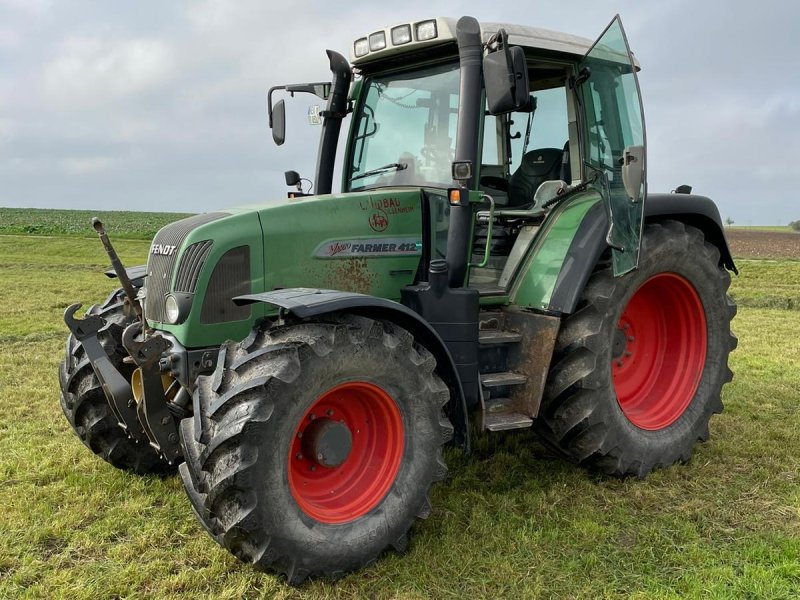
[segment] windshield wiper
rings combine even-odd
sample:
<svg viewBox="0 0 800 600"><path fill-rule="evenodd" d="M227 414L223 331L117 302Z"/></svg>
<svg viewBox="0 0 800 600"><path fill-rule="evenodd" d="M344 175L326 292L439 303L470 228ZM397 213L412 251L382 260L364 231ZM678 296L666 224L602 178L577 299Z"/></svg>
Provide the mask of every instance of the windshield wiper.
<svg viewBox="0 0 800 600"><path fill-rule="evenodd" d="M351 177L349 181L353 181L371 176L380 174L389 171L397 171L404 170L408 168L408 163L391 163L352 177Z"/></svg>

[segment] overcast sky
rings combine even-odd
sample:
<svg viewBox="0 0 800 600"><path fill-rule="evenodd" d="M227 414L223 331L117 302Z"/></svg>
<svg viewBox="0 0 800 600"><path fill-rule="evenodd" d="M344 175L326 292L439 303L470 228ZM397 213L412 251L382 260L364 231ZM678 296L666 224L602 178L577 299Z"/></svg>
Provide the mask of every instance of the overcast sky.
<svg viewBox="0 0 800 600"><path fill-rule="evenodd" d="M270 85L328 79L326 47L347 55L353 40L381 26L439 15L472 15L481 20L526 24L595 38L617 11L621 14L632 47L643 67L640 77L646 111L650 191L668 191L685 182L717 201L722 215L740 224L783 224L800 217L796 193L800 138L800 2L765 0L758 2L704 2L696 0L627 1L457 1L437 3L409 0L400 3L294 0L285 2L204 0L195 2L145 1L0 0L0 206L127 209L197 212L284 195L283 171L291 168L313 177L319 129L305 124L310 95L290 99L286 145L274 147L266 123L265 93Z"/></svg>

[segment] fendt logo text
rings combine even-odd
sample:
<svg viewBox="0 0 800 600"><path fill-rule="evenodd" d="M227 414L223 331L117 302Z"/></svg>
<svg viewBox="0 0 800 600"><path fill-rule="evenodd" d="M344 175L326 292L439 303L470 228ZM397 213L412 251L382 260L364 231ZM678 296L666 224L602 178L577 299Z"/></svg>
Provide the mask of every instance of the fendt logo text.
<svg viewBox="0 0 800 600"><path fill-rule="evenodd" d="M151 254L156 255L170 256L174 253L176 249L176 245L171 245L153 244L151 247Z"/></svg>

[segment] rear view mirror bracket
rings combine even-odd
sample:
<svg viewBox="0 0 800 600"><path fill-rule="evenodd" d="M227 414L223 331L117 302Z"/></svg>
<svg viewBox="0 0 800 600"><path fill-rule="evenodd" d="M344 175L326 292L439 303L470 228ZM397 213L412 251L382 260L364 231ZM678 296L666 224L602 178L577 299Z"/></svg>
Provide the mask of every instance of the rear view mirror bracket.
<svg viewBox="0 0 800 600"><path fill-rule="evenodd" d="M270 88L267 95L268 113L268 120L269 126L273 131L273 139L277 145L283 144L285 137L285 105L284 100L280 100L273 105L273 94L277 91L284 91L289 93L293 97L295 93L309 93L317 96L323 100L327 100L331 91L332 82L316 82L318 83L295 84L291 84L276 86Z"/></svg>

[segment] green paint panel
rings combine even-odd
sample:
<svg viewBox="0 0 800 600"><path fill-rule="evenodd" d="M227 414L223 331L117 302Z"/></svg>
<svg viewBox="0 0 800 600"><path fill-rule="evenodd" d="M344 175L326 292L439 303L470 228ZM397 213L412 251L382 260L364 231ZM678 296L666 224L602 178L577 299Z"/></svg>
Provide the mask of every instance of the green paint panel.
<svg viewBox="0 0 800 600"><path fill-rule="evenodd" d="M356 193L306 197L277 203L259 210L263 230L266 262L265 288L316 287L358 292L399 301L401 287L412 283L420 261L422 238L421 193L419 189L384 189Z"/></svg>
<svg viewBox="0 0 800 600"><path fill-rule="evenodd" d="M578 195L552 211L546 219L528 256L525 260L517 280L511 291L511 302L526 307L547 310L554 287L567 255L571 243L579 226L589 209L597 203L602 201L601 195L592 189Z"/></svg>
<svg viewBox="0 0 800 600"><path fill-rule="evenodd" d="M241 211L225 210L232 215L197 227L189 234L179 250L180 255L193 243L213 239L213 245L200 274L193 303L187 319L182 324L174 325L149 322L152 327L171 333L186 347L191 348L218 345L230 339L238 340L244 338L252 328L254 321L264 315L265 305L253 305L250 318L238 321L212 324L204 324L200 322L200 315L205 292L214 267L225 252L233 248L244 245L250 246L251 276L251 289L253 293L264 291L263 239L258 214L252 211ZM171 288L173 289L175 277L178 269L176 267ZM181 264L179 258L176 264Z"/></svg>

